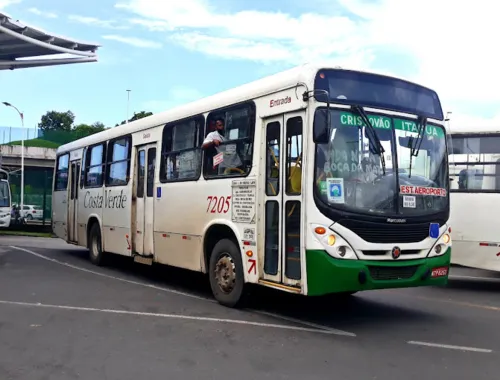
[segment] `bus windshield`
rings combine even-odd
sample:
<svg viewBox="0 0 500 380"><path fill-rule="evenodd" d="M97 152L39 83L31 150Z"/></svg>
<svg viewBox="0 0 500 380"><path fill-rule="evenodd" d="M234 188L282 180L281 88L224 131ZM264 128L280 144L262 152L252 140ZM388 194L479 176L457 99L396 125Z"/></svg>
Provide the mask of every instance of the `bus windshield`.
<svg viewBox="0 0 500 380"><path fill-rule="evenodd" d="M350 211L379 215L402 215L406 216L435 213L444 210L448 204L448 177L445 130L437 125L427 124L422 139L418 143L420 148L417 157L410 155L417 142L418 128L414 120L371 114L366 114L384 148L383 157L373 142L361 117L356 113L347 112L343 110L330 110L330 130L325 127L325 108L316 110L314 125L314 136L316 144L315 159L315 178L316 194L321 201L329 206Z"/></svg>
<svg viewBox="0 0 500 380"><path fill-rule="evenodd" d="M9 185L7 181L1 180L0 181L0 207L10 207L10 198Z"/></svg>

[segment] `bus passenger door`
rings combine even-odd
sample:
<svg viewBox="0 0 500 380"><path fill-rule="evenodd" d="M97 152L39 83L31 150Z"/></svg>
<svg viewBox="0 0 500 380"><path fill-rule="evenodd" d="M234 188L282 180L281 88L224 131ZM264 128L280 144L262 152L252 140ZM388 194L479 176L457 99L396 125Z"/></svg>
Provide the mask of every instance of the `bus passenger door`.
<svg viewBox="0 0 500 380"><path fill-rule="evenodd" d="M135 173L136 194L135 211L135 229L133 247L135 251L134 253L145 256L150 256L154 254L154 246L153 241L154 231L154 177L156 162L156 145L152 145L142 146L137 148L137 163Z"/></svg>
<svg viewBox="0 0 500 380"><path fill-rule="evenodd" d="M265 163L265 169L262 174L265 178L264 195L264 221L263 225L264 247L264 271L262 279L296 288L301 288L301 232L302 210L302 140L304 112L296 112L265 120L265 142L263 155Z"/></svg>
<svg viewBox="0 0 500 380"><path fill-rule="evenodd" d="M70 168L69 189L68 216L68 241L73 242L78 242L78 233L77 235L78 228L77 224L78 210L78 193L79 189L80 169L80 161L72 161Z"/></svg>

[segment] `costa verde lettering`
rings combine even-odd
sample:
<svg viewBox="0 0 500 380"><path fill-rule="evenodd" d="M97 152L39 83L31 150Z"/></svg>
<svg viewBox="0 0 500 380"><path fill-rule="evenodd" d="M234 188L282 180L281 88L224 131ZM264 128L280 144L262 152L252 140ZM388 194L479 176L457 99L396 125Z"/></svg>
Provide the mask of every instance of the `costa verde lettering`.
<svg viewBox="0 0 500 380"><path fill-rule="evenodd" d="M361 116L346 112L340 112L340 123L345 126L351 126L360 127L365 126ZM416 124L414 121L396 118L392 119L395 129L409 132L418 133L418 129ZM375 129L391 129L391 118L377 115L367 115L370 122ZM444 138L445 134L443 128L436 126L427 124L424 132L428 135L440 138Z"/></svg>
<svg viewBox="0 0 500 380"><path fill-rule="evenodd" d="M104 196L100 194L95 195L91 195L89 191L86 192L84 198L84 208L88 208L92 209L97 208L103 208L118 209L124 209L126 206L127 198L122 189L119 194L112 195L111 190L105 190Z"/></svg>

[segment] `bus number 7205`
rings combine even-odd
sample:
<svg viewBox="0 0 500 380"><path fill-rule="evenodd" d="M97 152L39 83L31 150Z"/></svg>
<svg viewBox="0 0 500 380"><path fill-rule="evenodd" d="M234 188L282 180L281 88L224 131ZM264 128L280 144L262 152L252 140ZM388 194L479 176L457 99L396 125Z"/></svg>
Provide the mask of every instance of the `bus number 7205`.
<svg viewBox="0 0 500 380"><path fill-rule="evenodd" d="M206 212L215 213L224 213L224 214L228 212L230 207L230 202L231 196L225 196L227 197L221 196L222 197L214 196L208 196L207 199L208 203L207 210Z"/></svg>

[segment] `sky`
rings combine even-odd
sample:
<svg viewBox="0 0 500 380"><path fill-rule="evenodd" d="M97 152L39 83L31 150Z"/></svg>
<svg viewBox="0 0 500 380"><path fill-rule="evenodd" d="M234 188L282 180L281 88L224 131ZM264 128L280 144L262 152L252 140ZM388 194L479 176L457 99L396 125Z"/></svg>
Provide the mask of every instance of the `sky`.
<svg viewBox="0 0 500 380"><path fill-rule="evenodd" d="M35 127L47 110L63 111L70 110L76 115L76 123L102 122L107 126L113 126L127 117L127 89L130 89L130 114L144 110L154 113L228 89L307 62L321 61L347 68L361 69L399 76L419 83L438 91L445 112L451 111L451 125L494 125L500 127L500 60L493 37L500 35L500 24L497 19L498 10L495 1L453 2L449 0L237 0L43 0L0 0L0 9L19 21L55 34L100 45L98 62L55 67L0 71L0 101L9 101L24 112L26 127ZM0 126L19 126L19 116L11 109L3 106L0 110Z"/></svg>

